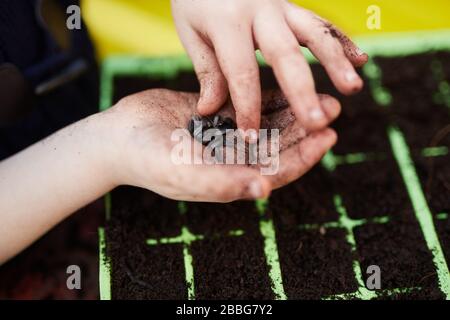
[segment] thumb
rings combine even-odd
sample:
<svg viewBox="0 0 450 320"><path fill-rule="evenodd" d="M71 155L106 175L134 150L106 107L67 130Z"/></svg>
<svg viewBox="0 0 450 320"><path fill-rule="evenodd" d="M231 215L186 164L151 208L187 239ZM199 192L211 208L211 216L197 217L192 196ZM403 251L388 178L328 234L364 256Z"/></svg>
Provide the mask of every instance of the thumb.
<svg viewBox="0 0 450 320"><path fill-rule="evenodd" d="M192 173L195 178L195 182L192 185L195 190L191 190L197 195L197 201L214 202L218 202L225 203L245 199L255 199L266 198L270 195L271 185L268 179L260 175L259 171L243 165L204 165L202 166L196 166L192 167Z"/></svg>
<svg viewBox="0 0 450 320"><path fill-rule="evenodd" d="M179 30L180 36L187 51L187 52L191 59L200 85L200 96L197 107L197 111L202 115L208 115L217 112L226 101L228 96L228 89L226 80L221 70L214 51L194 30L187 26L181 26Z"/></svg>
<svg viewBox="0 0 450 320"><path fill-rule="evenodd" d="M199 80L201 89L200 90L200 96L197 107L198 114L206 116L218 112L225 103L228 97L228 89L226 79L217 65L215 66L210 64L209 67L212 68L207 71L197 72L197 76Z"/></svg>

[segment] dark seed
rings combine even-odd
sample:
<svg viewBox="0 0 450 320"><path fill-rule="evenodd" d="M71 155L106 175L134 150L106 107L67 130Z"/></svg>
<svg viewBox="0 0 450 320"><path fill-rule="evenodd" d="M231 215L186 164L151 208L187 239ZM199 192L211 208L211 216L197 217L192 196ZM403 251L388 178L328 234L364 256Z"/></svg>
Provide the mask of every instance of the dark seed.
<svg viewBox="0 0 450 320"><path fill-rule="evenodd" d="M226 134L226 130L231 130L236 128L236 124L234 122L231 118L225 118L225 119L218 115L214 116L213 121L207 117L201 117L195 114L191 119L188 124L188 129L192 137L203 144L207 145L214 140L219 140L214 137L223 136ZM206 131L211 129L216 129L215 135L211 139L211 141L206 141L204 137ZM223 139L223 146L226 142L226 139ZM214 144L217 145L218 141Z"/></svg>
<svg viewBox="0 0 450 320"><path fill-rule="evenodd" d="M230 118L225 118L222 123L220 127L221 131L223 129L225 130L230 129L228 130L236 129L236 125L234 121Z"/></svg>

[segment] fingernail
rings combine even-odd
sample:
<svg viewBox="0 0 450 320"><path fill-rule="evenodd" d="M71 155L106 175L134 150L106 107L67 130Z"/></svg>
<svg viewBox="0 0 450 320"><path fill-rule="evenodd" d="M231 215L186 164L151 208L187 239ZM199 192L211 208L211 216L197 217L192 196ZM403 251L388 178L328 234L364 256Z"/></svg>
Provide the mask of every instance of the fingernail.
<svg viewBox="0 0 450 320"><path fill-rule="evenodd" d="M354 82L358 77L358 75L353 71L348 71L345 75L346 80L349 82Z"/></svg>
<svg viewBox="0 0 450 320"><path fill-rule="evenodd" d="M365 54L365 52L361 49L358 47L357 47L355 52L356 52L357 55L360 56Z"/></svg>
<svg viewBox="0 0 450 320"><path fill-rule="evenodd" d="M320 108L316 108L312 110L311 110L309 114L309 116L312 121L315 121L323 119L325 116L323 112Z"/></svg>
<svg viewBox="0 0 450 320"><path fill-rule="evenodd" d="M249 186L249 192L252 198L254 199L258 199L262 197L263 196L262 191L262 187L259 181L252 181Z"/></svg>
<svg viewBox="0 0 450 320"><path fill-rule="evenodd" d="M249 143L256 143L258 140L258 136L256 132L252 130L249 133L248 137L249 139Z"/></svg>

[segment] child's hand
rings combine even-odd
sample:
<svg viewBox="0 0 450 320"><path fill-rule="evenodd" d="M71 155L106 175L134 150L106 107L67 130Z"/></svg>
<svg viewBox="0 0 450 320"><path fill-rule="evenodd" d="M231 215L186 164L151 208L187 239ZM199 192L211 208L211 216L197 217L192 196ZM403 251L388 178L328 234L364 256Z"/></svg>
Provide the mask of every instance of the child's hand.
<svg viewBox="0 0 450 320"><path fill-rule="evenodd" d="M278 173L272 176L261 176L259 166L206 164L198 165L182 165L173 163L171 159L172 148L179 142L171 141L171 133L178 128L185 129L195 110L198 98L197 94L183 93L164 90L149 90L124 98L109 111L104 113L104 120L111 129L111 139L116 142L111 154L107 156L114 163L110 171L114 173L115 185L126 184L143 187L170 198L179 200L217 202L228 202L240 199L251 199L267 197L272 189L280 187L300 177L321 159L325 152L329 150L336 141L336 135L330 128L310 134L301 127L287 108L287 102L276 92L263 93L263 109L262 126L269 129L280 128L280 163ZM324 111L327 124L336 118L340 111L340 104L329 96L320 96L320 104ZM220 115L235 119L234 109L230 102L221 109ZM187 140L191 146L196 143L186 131Z"/></svg>
<svg viewBox="0 0 450 320"><path fill-rule="evenodd" d="M239 199L267 197L271 190L295 180L311 168L336 141L335 133L329 128L309 135L287 110L285 101L277 94L271 93L263 96L263 127L282 129L280 139L280 163L278 173L273 176L261 176L258 166L234 165L178 165L172 161L171 154L176 143L171 140L173 129L186 127L195 110L198 95L161 90L150 90L124 98L108 111L93 115L64 128L7 159L0 162L0 243L4 244L0 251L0 264L16 254L70 214L101 196L115 187L124 184L143 187L173 199L200 201L228 202ZM320 101L329 123L336 117L340 111L339 103L330 97L323 96ZM221 111L223 115L234 117L232 104L228 104ZM186 141L190 146L194 142L188 132Z"/></svg>
<svg viewBox="0 0 450 320"><path fill-rule="evenodd" d="M229 91L236 110L238 127L244 130L251 129L258 129L260 125L261 95L258 67L255 57L255 49L260 49L265 59L273 68L278 81L298 119L307 129L320 129L325 127L328 122L315 91L314 81L309 67L299 48L299 44L308 47L324 66L337 89L344 94L350 94L360 90L364 84L353 67L363 65L369 58L353 42L330 23L309 11L283 0L172 0L172 10L179 35L192 60L201 85L201 94L198 104L198 112L204 116L217 112L227 98Z"/></svg>

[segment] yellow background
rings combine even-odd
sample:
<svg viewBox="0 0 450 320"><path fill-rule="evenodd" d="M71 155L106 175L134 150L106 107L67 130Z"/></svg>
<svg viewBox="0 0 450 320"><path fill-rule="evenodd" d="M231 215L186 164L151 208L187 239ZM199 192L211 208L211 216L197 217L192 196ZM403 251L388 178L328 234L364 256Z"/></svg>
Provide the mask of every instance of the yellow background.
<svg viewBox="0 0 450 320"><path fill-rule="evenodd" d="M96 45L98 54L101 59L109 55L130 53L142 55L167 55L180 54L184 51L178 39L171 15L169 0L82 0L82 13ZM352 36L359 35L374 34L382 32L394 32L418 30L429 30L450 28L450 0L307 0L298 0L293 2L312 10L331 21ZM382 30L378 31L368 30L366 23L368 16L366 12L369 5L378 5L381 9Z"/></svg>

